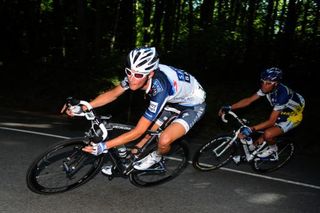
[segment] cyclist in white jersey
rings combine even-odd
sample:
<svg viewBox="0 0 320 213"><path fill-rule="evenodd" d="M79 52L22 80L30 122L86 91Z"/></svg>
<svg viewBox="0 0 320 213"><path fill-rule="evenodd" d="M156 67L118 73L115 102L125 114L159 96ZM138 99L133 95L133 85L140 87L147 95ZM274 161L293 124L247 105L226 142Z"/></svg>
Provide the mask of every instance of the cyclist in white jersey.
<svg viewBox="0 0 320 213"><path fill-rule="evenodd" d="M259 90L251 96L243 99L231 105L224 106L220 109L219 114L220 116L227 111L232 109L233 110L246 107L261 97L265 96L273 108L268 120L262 122L242 130L243 136L249 136L253 132L259 130L264 130L264 134L255 142L255 145L261 144L265 141L267 142L268 146L257 155L261 158L273 158L277 159L277 146L274 141L276 137L285 133L297 126L301 123L303 116L303 111L305 106L305 102L303 97L289 88L285 85L281 83L282 77L282 70L275 67L273 67L262 71L260 78L261 82L261 86Z"/></svg>
<svg viewBox="0 0 320 213"><path fill-rule="evenodd" d="M129 89L134 91L140 89L145 90L145 92L150 98L150 102L148 107L134 129L115 138L85 147L83 150L95 155L99 155L106 152L110 148L131 142L141 137L152 124L152 130L158 129L166 115L163 109L166 104L171 104L182 112L162 133L159 139L157 151L153 152L141 160L134 166L136 169L143 170L149 168L160 161L163 154L167 153L170 149L170 144L187 133L190 129L204 114L206 105L205 100L205 92L197 80L190 74L180 69L165 65L159 64L159 59L155 47L144 47L134 49L128 54L127 61L127 65L125 69L126 76L121 84L110 90L103 93L90 102L93 108L101 107L113 101ZM109 175L111 169L104 167L101 172ZM136 146L141 147L146 140L146 138L140 141ZM72 116L72 112L68 111L67 113Z"/></svg>

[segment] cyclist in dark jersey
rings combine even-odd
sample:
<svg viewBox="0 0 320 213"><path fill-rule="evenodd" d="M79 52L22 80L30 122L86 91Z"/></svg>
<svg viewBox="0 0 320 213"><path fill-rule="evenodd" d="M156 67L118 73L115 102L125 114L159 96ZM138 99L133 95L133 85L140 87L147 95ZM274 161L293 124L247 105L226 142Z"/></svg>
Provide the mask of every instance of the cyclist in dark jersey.
<svg viewBox="0 0 320 213"><path fill-rule="evenodd" d="M261 144L265 141L267 142L268 146L257 155L262 158L267 157L272 157L277 159L277 146L274 141L276 137L287 132L301 123L303 116L303 111L305 106L305 102L302 96L281 83L282 77L282 70L275 67L273 67L262 71L260 78L261 82L261 88L251 96L243 99L231 105L222 107L219 112L220 116L228 110L233 110L245 107L249 105L261 97L265 96L273 108L268 120L262 122L242 131L243 135L248 136L254 131L260 130L264 130L264 134L255 142L256 145Z"/></svg>
<svg viewBox="0 0 320 213"><path fill-rule="evenodd" d="M182 112L163 132L160 136L158 146L158 150L147 156L134 166L136 169L145 170L161 160L161 156L170 150L170 144L187 133L190 129L204 114L206 105L205 100L205 92L197 80L190 74L180 69L165 65L159 64L159 59L155 47L143 47L132 50L127 57L127 65L125 69L126 76L120 84L111 90L104 93L98 96L89 103L95 108L100 107L113 101L129 89L134 91L140 89L145 90L145 92L150 98L149 106L139 120L135 128L113 139L85 147L83 150L92 154L97 155L106 152L110 148L131 142L141 137L152 124L152 130L156 130L161 124L167 115L163 111L164 106L169 103L172 104ZM109 174L107 169L102 169L104 173ZM137 144L141 146L144 140Z"/></svg>

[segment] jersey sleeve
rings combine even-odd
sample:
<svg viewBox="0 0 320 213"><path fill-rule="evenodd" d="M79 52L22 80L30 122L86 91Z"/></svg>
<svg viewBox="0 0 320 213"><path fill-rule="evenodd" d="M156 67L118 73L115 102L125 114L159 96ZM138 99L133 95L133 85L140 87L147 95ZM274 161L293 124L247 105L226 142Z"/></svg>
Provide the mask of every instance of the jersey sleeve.
<svg viewBox="0 0 320 213"><path fill-rule="evenodd" d="M152 86L149 105L143 116L147 119L151 121L154 121L162 110L166 103L169 96L169 92L168 89L166 89L165 85L161 84L161 82L160 81L156 79Z"/></svg>
<svg viewBox="0 0 320 213"><path fill-rule="evenodd" d="M286 109L286 104L287 104L290 98L289 91L282 87L278 90L277 96L273 110L278 111L280 111L284 109L285 107Z"/></svg>
<svg viewBox="0 0 320 213"><path fill-rule="evenodd" d="M263 90L260 89L255 93L259 96L265 96L266 94L261 91Z"/></svg>

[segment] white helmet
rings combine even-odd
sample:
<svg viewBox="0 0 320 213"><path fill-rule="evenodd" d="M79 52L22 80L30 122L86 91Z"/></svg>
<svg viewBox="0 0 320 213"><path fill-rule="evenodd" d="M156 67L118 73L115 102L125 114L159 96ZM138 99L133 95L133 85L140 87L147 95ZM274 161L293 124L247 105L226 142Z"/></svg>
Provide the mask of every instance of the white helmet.
<svg viewBox="0 0 320 213"><path fill-rule="evenodd" d="M127 68L128 68L135 71L136 72L144 74L148 74L152 71L158 69L159 63L159 58L157 53L155 47L141 47L143 48L138 48L134 49L128 54L127 61Z"/></svg>

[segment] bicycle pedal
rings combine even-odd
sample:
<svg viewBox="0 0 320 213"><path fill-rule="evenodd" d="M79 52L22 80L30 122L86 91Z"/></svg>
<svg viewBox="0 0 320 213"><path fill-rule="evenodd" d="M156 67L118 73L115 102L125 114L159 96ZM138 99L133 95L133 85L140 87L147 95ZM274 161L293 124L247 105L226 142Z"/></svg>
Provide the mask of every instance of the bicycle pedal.
<svg viewBox="0 0 320 213"><path fill-rule="evenodd" d="M279 160L278 156L272 156L268 159L271 161L278 161Z"/></svg>
<svg viewBox="0 0 320 213"><path fill-rule="evenodd" d="M233 158L233 160L236 164L237 166L241 161L241 156L239 155L235 155L237 156L233 156L232 160Z"/></svg>
<svg viewBox="0 0 320 213"><path fill-rule="evenodd" d="M268 156L270 157L260 158L258 157L253 160L255 161L278 161L279 160L277 156Z"/></svg>
<svg viewBox="0 0 320 213"><path fill-rule="evenodd" d="M134 169L132 166L129 170L128 168L124 171L124 175L129 175L130 173L134 171Z"/></svg>

